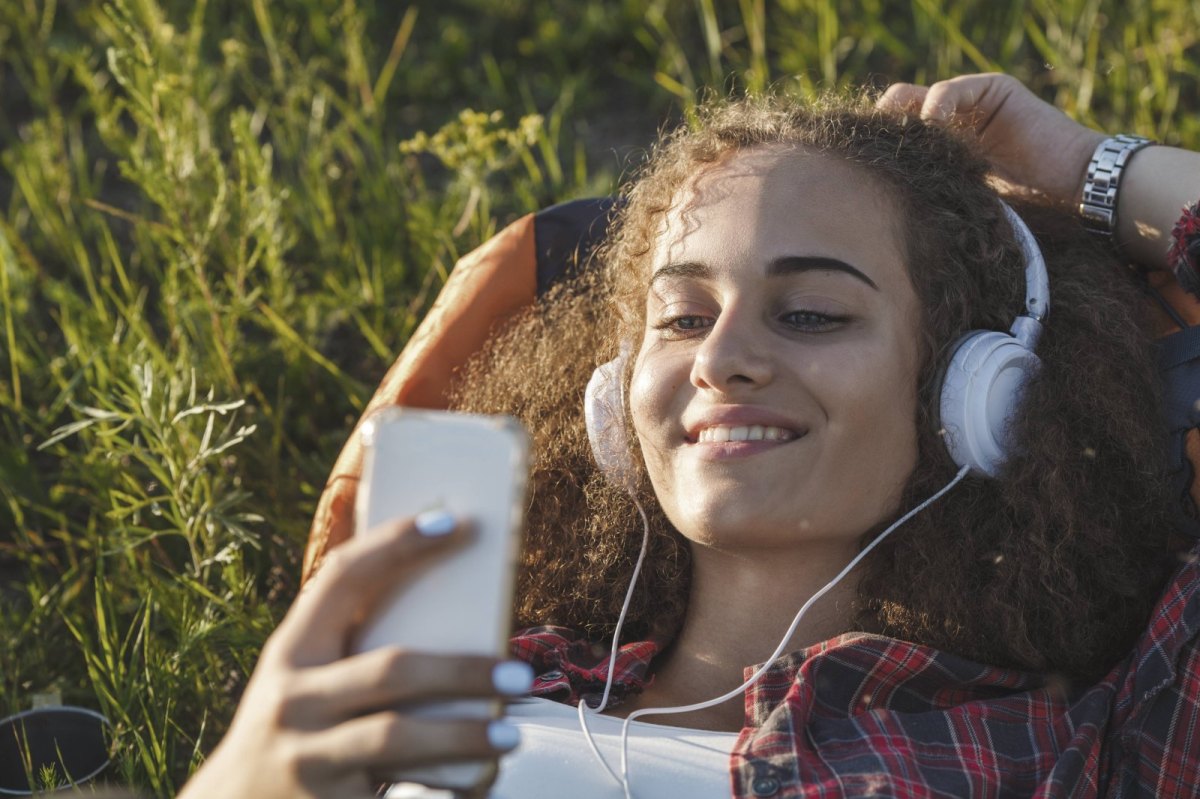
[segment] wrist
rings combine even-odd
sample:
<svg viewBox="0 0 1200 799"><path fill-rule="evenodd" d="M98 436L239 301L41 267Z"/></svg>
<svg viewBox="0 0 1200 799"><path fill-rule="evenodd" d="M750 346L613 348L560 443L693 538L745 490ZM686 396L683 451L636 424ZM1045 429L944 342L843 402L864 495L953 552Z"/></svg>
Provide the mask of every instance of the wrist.
<svg viewBox="0 0 1200 799"><path fill-rule="evenodd" d="M1086 168L1078 209L1084 225L1091 232L1111 238L1118 228L1118 205L1123 182L1130 163L1137 153L1156 142L1145 137L1123 134L1103 138L1095 148Z"/></svg>
<svg viewBox="0 0 1200 799"><path fill-rule="evenodd" d="M1200 186L1200 154L1168 146L1155 146L1144 150L1138 155L1122 183L1116 240L1120 242L1122 255L1146 269L1167 269L1171 267L1168 257L1172 244L1172 230L1180 218L1181 209L1196 203Z"/></svg>

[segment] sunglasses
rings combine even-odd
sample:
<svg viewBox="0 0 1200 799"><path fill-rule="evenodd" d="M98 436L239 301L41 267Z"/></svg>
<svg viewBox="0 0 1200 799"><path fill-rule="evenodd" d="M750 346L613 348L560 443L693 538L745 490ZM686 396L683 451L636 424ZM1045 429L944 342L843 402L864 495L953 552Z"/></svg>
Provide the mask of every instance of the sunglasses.
<svg viewBox="0 0 1200 799"><path fill-rule="evenodd" d="M107 732L111 725L103 715L88 709L69 706L55 706L33 709L0 719L0 796L25 796L46 791L69 788L91 780L109 765Z"/></svg>

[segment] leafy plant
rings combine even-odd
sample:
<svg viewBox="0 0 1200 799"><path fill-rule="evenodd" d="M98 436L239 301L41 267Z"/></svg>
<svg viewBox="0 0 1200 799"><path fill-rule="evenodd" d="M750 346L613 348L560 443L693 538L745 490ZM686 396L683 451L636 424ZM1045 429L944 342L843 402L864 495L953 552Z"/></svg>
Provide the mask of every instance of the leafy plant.
<svg viewBox="0 0 1200 799"><path fill-rule="evenodd" d="M687 116L701 92L787 90L803 96L822 87L932 80L978 69L1007 69L1089 125L1200 145L1200 121L1182 112L1197 102L1196 13L1192 5L1155 0L1029 0L1017 3L848 0L420 0L406 4L371 0L14 0L0 5L0 90L7 120L0 133L0 598L0 713L23 710L33 694L56 689L69 702L99 709L113 721L111 779L170 796L224 731L261 645L295 592L308 523L329 467L378 380L425 312L456 260L516 216L560 200L611 192L664 120Z"/></svg>

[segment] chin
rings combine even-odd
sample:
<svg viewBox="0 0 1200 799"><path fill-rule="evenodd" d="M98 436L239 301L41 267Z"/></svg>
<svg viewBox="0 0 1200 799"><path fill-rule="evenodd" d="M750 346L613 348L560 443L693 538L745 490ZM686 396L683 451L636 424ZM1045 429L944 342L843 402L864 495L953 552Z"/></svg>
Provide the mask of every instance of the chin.
<svg viewBox="0 0 1200 799"><path fill-rule="evenodd" d="M740 503L744 507L731 507L729 502L711 504L702 502L679 514L667 513L669 517L684 537L697 544L723 550L735 550L741 548L792 546L817 538L815 524L807 518L798 518L797 514L766 514L762 512L763 505L755 503Z"/></svg>
<svg viewBox="0 0 1200 799"><path fill-rule="evenodd" d="M821 543L856 548L866 532L889 522L893 515L881 508L879 513L867 513L863 503L834 509L825 503L805 499L799 492L793 492L785 504L776 497L761 496L743 485L732 489L709 493L683 492L679 495L688 504L664 508L670 521L684 537L695 544L725 551L735 551L739 549L792 548Z"/></svg>

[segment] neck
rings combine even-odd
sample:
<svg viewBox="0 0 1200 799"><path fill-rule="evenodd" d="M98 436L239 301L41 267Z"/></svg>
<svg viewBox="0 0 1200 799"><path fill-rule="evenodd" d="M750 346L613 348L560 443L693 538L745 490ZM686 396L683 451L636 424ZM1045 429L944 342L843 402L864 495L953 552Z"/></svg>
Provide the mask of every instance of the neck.
<svg viewBox="0 0 1200 799"><path fill-rule="evenodd" d="M768 660L800 608L847 564L855 553L844 546L805 547L803 554L774 551L729 553L702 546L693 546L692 586L685 621L669 651L656 664L654 682L643 694L617 711L622 715L641 708L687 705L711 699L735 689L744 682L744 669ZM793 652L835 636L849 629L856 582L852 573L823 597L807 612L782 652ZM735 732L744 726L744 702L738 696L712 708L653 719L659 723Z"/></svg>

